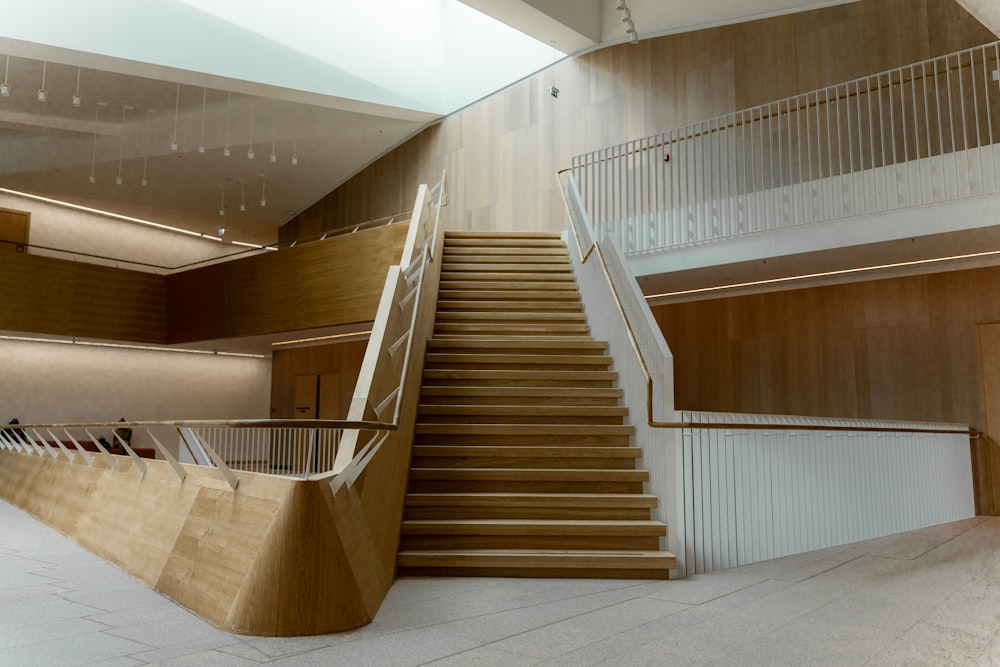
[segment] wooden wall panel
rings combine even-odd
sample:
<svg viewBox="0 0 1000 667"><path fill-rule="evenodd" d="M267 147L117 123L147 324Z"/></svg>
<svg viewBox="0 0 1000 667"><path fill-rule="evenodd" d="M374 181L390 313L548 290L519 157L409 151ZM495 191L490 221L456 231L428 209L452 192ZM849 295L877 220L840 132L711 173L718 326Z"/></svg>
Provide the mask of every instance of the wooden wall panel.
<svg viewBox="0 0 1000 667"><path fill-rule="evenodd" d="M346 419L355 386L367 345L367 340L289 349L275 350L272 357L271 394L272 418L294 419L294 386L296 375L339 375L339 405L336 416L322 415L323 419Z"/></svg>
<svg viewBox="0 0 1000 667"><path fill-rule="evenodd" d="M388 266L399 261L408 225L400 224L373 229L339 237L172 275L167 278L168 320L167 338L172 343L254 335L368 321L373 319Z"/></svg>
<svg viewBox="0 0 1000 667"><path fill-rule="evenodd" d="M0 330L4 330L152 343L164 343L166 324L166 282L164 276L18 253L6 253L0 267Z"/></svg>
<svg viewBox="0 0 1000 667"><path fill-rule="evenodd" d="M1000 475L992 475L989 454L1000 440L997 424L987 425L977 324L1000 320L1000 267L993 267L657 306L652 309L674 355L676 405L680 409L843 417L960 422L988 433L986 439L974 442L977 511L986 514L1000 513Z"/></svg>
<svg viewBox="0 0 1000 667"><path fill-rule="evenodd" d="M443 212L448 229L563 230L565 214L555 176L575 155L680 126L995 40L995 36L952 0L865 0L824 9L653 39L602 49L558 64L450 116L376 161L281 228L281 238L288 239L397 213L410 207L419 182L434 183L446 166L450 175L450 206ZM549 96L545 88L554 84L562 91L556 100Z"/></svg>

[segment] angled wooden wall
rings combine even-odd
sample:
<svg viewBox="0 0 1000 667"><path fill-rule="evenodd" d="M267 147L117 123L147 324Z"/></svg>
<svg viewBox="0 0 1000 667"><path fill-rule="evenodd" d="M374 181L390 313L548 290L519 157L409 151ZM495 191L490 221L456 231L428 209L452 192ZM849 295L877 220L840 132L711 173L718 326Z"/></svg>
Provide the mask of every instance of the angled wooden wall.
<svg viewBox="0 0 1000 667"><path fill-rule="evenodd" d="M450 206L445 212L448 229L561 231L565 215L556 180L556 171L568 167L575 155L724 114L995 40L994 36L953 0L863 0L813 11L653 39L602 49L558 64L450 116L376 161L284 227L282 234L291 239L352 222L391 215L410 207L418 184L435 182L445 167L451 175ZM562 91L555 100L545 90L553 84Z"/></svg>

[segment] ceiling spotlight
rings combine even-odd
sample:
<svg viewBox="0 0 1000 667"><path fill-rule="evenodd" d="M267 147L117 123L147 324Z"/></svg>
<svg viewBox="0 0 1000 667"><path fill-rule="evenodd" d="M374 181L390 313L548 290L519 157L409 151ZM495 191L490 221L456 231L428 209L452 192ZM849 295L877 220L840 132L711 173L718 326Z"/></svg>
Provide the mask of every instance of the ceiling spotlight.
<svg viewBox="0 0 1000 667"><path fill-rule="evenodd" d="M626 9L625 1L623 0L618 0L616 6L616 10L621 11Z"/></svg>
<svg viewBox="0 0 1000 667"><path fill-rule="evenodd" d="M231 153L230 149L227 145L225 148L224 146L223 153L224 157L230 157Z"/></svg>
<svg viewBox="0 0 1000 667"><path fill-rule="evenodd" d="M274 163L277 161L277 157L275 153L273 152L272 152L269 157L270 162Z"/></svg>
<svg viewBox="0 0 1000 667"><path fill-rule="evenodd" d="M82 68L78 67L77 76L77 80L76 91L72 98L72 105L75 107L80 107L82 104L82 99L79 92L80 84L81 69Z"/></svg>
<svg viewBox="0 0 1000 667"><path fill-rule="evenodd" d="M629 40L632 45L637 44L639 40L638 41L637 35L633 32L631 35L630 40Z"/></svg>
<svg viewBox="0 0 1000 667"><path fill-rule="evenodd" d="M247 152L247 157L252 160L255 158L255 154L252 148L252 146Z"/></svg>
<svg viewBox="0 0 1000 667"><path fill-rule="evenodd" d="M217 231L217 232L219 236L223 236L225 234L226 230L226 228L220 226Z"/></svg>
<svg viewBox="0 0 1000 667"><path fill-rule="evenodd" d="M46 103L48 98L48 94L45 88L45 81L46 75L47 63L43 61L43 66L41 86L37 93L37 98L40 103Z"/></svg>
<svg viewBox="0 0 1000 667"><path fill-rule="evenodd" d="M630 12L626 7L622 15L622 22L623 22L627 23L631 21L631 17Z"/></svg>
<svg viewBox="0 0 1000 667"><path fill-rule="evenodd" d="M229 142L230 138L230 125L231 117L230 113L231 97L231 92L227 96L226 128L226 135L223 153L224 157L230 157L230 146Z"/></svg>
<svg viewBox="0 0 1000 667"><path fill-rule="evenodd" d="M206 102L207 90L203 87L203 99L201 123L201 133L200 142L198 148L198 152L203 155L206 151L204 143L205 118L206 112Z"/></svg>
<svg viewBox="0 0 1000 667"><path fill-rule="evenodd" d="M291 163L293 166L298 164L298 160L297 156L293 156L291 159Z"/></svg>

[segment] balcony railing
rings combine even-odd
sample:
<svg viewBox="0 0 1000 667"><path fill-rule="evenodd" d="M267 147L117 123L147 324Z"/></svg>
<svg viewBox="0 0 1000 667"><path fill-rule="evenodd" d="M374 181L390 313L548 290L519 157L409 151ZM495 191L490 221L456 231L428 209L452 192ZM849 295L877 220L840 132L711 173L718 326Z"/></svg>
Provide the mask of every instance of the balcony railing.
<svg viewBox="0 0 1000 667"><path fill-rule="evenodd" d="M692 124L663 133L577 156L571 165L599 240L612 235L625 254L660 250L837 219L1000 192L1000 45L999 41Z"/></svg>

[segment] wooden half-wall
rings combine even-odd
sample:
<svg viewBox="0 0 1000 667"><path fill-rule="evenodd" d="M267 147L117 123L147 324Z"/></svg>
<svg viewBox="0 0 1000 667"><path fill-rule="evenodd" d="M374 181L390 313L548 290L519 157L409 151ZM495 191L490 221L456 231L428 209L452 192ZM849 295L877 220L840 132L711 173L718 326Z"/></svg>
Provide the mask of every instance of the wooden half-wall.
<svg viewBox="0 0 1000 667"><path fill-rule="evenodd" d="M171 275L167 279L167 340L172 343L237 337L369 321L373 319L388 266L398 262L409 225L395 224L306 244Z"/></svg>
<svg viewBox="0 0 1000 667"><path fill-rule="evenodd" d="M221 629L239 634L290 636L328 633L357 627L371 622L392 579L396 545L390 541L388 554L373 550L358 558L359 546L371 544L370 532L385 513L384 501L376 495L362 502L356 490L346 487L334 494L328 483L237 472L240 482L233 492L216 469L185 466L188 475L182 484L165 461L152 460L144 477L127 457L119 457L116 470L98 458L91 467L81 463L0 451L0 495ZM401 492L384 496L401 503Z"/></svg>
<svg viewBox="0 0 1000 667"><path fill-rule="evenodd" d="M674 355L675 399L678 409L874 419L962 422L986 433L986 437L973 441L973 461L977 513L1000 515L1000 410L991 424L987 412L981 344L981 329L986 324L1000 321L1000 266L808 288L656 306L652 310Z"/></svg>
<svg viewBox="0 0 1000 667"><path fill-rule="evenodd" d="M419 183L433 182L445 167L453 176L446 221L449 230L562 231L566 215L555 175L577 155L758 105L996 40L995 36L953 0L862 0L806 12L673 35L605 48L561 62L451 115L373 163L284 226L280 238L293 239L343 225L345 221L373 219L408 209ZM554 85L561 90L557 99L550 96L545 89Z"/></svg>

